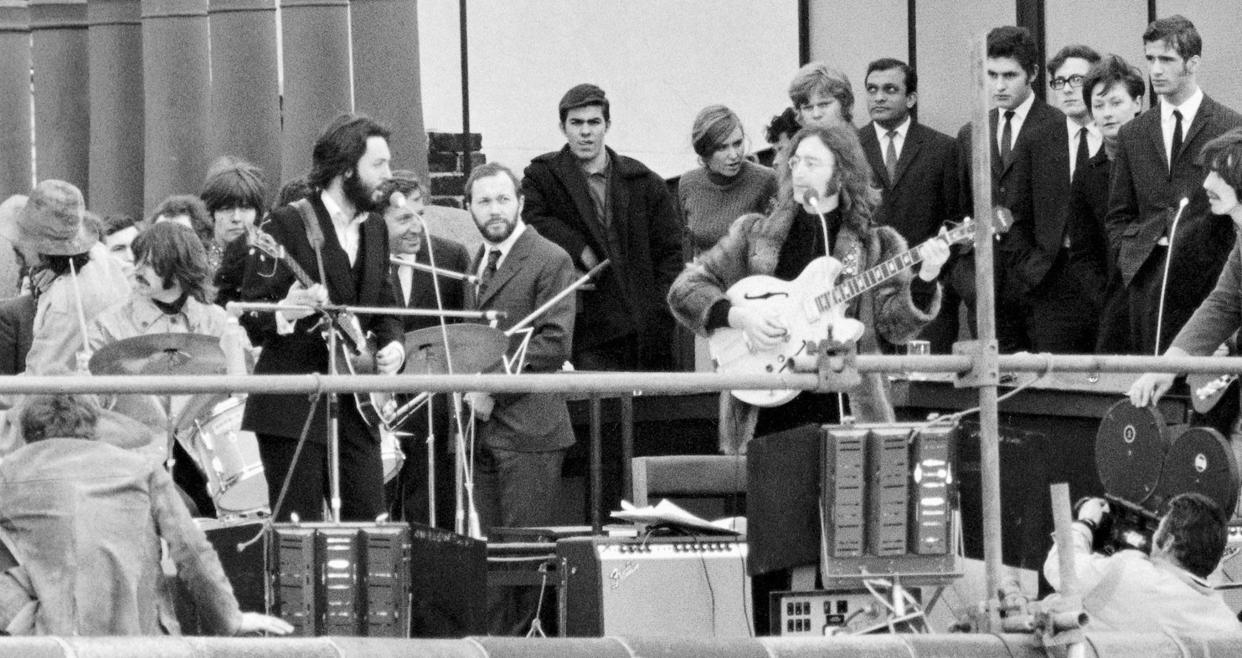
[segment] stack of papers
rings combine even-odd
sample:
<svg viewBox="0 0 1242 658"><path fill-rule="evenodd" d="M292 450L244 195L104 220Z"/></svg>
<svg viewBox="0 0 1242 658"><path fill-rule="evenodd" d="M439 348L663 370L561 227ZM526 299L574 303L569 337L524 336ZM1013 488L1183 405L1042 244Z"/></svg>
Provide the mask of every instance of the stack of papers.
<svg viewBox="0 0 1242 658"><path fill-rule="evenodd" d="M739 535L744 533L734 528L738 523L735 516L714 521L708 521L689 512L666 499L662 499L655 507L650 505L640 508L625 500L621 501L622 510L612 512L611 517L640 524L672 526L694 532L716 534Z"/></svg>

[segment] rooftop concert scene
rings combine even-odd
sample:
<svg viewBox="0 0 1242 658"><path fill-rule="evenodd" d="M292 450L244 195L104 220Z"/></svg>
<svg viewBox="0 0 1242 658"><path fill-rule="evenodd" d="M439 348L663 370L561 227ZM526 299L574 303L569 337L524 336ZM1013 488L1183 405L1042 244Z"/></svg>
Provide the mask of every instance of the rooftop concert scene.
<svg viewBox="0 0 1242 658"><path fill-rule="evenodd" d="M816 0L0 0L0 654L78 656L1162 656L1242 655L1242 132L1240 9L1234 1L874 0L862 6Z"/></svg>

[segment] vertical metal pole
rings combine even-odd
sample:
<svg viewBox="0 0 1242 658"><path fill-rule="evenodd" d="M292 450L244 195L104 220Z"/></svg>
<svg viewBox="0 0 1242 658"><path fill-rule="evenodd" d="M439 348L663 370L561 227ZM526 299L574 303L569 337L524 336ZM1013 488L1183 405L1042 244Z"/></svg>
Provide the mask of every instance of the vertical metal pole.
<svg viewBox="0 0 1242 658"><path fill-rule="evenodd" d="M462 173L468 175L471 170L471 150L469 87L468 64L467 0L459 0L459 26L462 110L462 132L460 144L461 159L460 163Z"/></svg>
<svg viewBox="0 0 1242 658"><path fill-rule="evenodd" d="M629 393L623 393L620 398L620 404L622 479L622 497L628 496L632 490L632 474L631 467L634 454L634 396Z"/></svg>
<svg viewBox="0 0 1242 658"><path fill-rule="evenodd" d="M995 298L991 220L993 216L990 140L994 139L988 116L991 100L985 65L987 55L985 38L979 34L972 42L971 72L974 83L975 99L972 114L972 190L976 223L975 257L976 261L976 298L978 351L975 355L974 373L979 393L980 415L980 442L984 552L987 577L987 606L993 629L999 629L999 590L1003 580L1000 485L999 480L999 443L997 397L998 372L995 318Z"/></svg>
<svg viewBox="0 0 1242 658"><path fill-rule="evenodd" d="M341 520L340 456L340 451L338 393L329 393L327 397L328 429L328 461L330 494L329 495L332 522L339 524ZM334 326L328 329L329 374L334 376L338 374L336 359L337 355L338 337Z"/></svg>
<svg viewBox="0 0 1242 658"><path fill-rule="evenodd" d="M601 498L602 476L601 455L602 446L601 431L601 399L599 393L592 393L589 399L590 417L589 477L589 485L590 515L593 534L598 534L602 532Z"/></svg>

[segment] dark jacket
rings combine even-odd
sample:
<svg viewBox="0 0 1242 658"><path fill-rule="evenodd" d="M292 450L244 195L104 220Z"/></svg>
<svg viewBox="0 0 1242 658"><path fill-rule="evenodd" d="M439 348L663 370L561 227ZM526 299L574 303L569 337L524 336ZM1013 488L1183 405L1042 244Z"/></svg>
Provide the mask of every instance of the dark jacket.
<svg viewBox="0 0 1242 658"><path fill-rule="evenodd" d="M522 185L525 201L522 218L549 240L563 248L581 271L587 268L580 258L584 247L589 246L600 259L611 259L611 266L596 283L597 290L579 292L579 314L574 337L575 353L619 337L633 335L639 339L640 363L647 368L663 369L669 366L669 332L673 324L664 301L669 287L683 267L681 226L672 196L661 178L637 160L607 150L610 161L609 198L613 223L618 233L619 250L611 249L602 223L596 216L585 174L568 147L536 157L526 169Z"/></svg>
<svg viewBox="0 0 1242 658"><path fill-rule="evenodd" d="M311 199L325 242L322 252L330 301L337 304L369 306L391 306L394 294L391 286L387 228L382 218L372 213L361 226L357 261L352 267L336 236L331 219L317 193ZM320 319L315 314L299 320L290 335L279 335L273 313L248 313L241 319L248 331L253 344L262 348L254 374L328 373L328 354L325 339L315 327ZM242 429L290 438L298 438L310 406L308 395L252 394L247 401ZM262 228L276 240L313 280L319 282L318 266L299 211L291 205L275 210ZM283 264L269 277L245 275L249 285L241 295L247 301L280 301L296 278ZM394 316L359 317L363 329L374 333L377 349L402 339L401 322ZM327 433L321 403L310 428L308 440L323 443ZM255 255L247 266L262 273L273 270L272 258ZM342 404L351 404L350 396L343 396Z"/></svg>
<svg viewBox="0 0 1242 658"><path fill-rule="evenodd" d="M404 298L397 272L399 266L393 264L391 268L390 282L394 295L396 306L414 309L434 310L439 307L432 273L417 270L412 271L411 291L408 305ZM431 245L438 268L467 274L471 257L464 246L452 240L430 235ZM463 310L464 292L464 281L438 276L440 296L439 302L447 310ZM402 318L404 332L408 332L440 324L436 317L406 316ZM419 263L429 264L428 250L425 246L417 252L414 260Z"/></svg>
<svg viewBox="0 0 1242 658"><path fill-rule="evenodd" d="M874 182L882 191L882 202L874 217L875 223L894 227L910 245L916 245L934 236L945 221L955 221L961 218L955 141L949 136L912 121L907 132L897 164L894 180L890 180L885 164L881 140L877 139L874 122L860 129L860 141L874 175Z"/></svg>
<svg viewBox="0 0 1242 658"><path fill-rule="evenodd" d="M571 260L563 250L527 226L500 265L480 298L474 285L466 286L467 308L504 311L508 314L498 327L507 330L526 317L572 283L575 277ZM479 425L479 439L489 447L522 452L546 451L568 447L574 443L574 436L564 395L550 393L518 393L514 394L493 394L495 404L490 420ZM524 373L557 372L570 356L575 316L574 296L568 295L534 320L530 326L533 330L526 351ZM510 339L508 355L514 357L524 335L515 333ZM481 248L471 264L471 272L477 272L483 252Z"/></svg>

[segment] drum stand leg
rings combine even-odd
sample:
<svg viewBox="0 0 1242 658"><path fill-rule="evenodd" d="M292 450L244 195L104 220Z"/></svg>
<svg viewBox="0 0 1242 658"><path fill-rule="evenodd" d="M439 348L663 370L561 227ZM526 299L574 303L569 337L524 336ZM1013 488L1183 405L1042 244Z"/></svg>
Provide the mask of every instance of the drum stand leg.
<svg viewBox="0 0 1242 658"><path fill-rule="evenodd" d="M435 452L434 413L433 396L428 398L427 407L427 425L428 429L426 442L427 460L428 521L430 527L438 527L436 515L437 510L436 499L436 476L435 469L436 457Z"/></svg>

